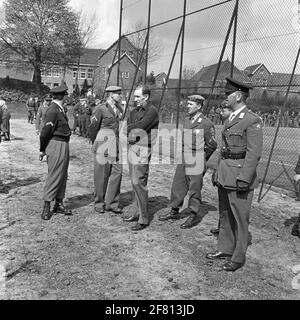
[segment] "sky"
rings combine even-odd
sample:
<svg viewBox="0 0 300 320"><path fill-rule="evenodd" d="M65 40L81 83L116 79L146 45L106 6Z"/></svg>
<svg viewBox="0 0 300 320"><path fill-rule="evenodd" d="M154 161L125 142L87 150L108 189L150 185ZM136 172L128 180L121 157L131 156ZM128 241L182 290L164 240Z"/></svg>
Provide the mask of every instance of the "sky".
<svg viewBox="0 0 300 320"><path fill-rule="evenodd" d="M291 72L293 67L300 41L300 11L299 0L240 0L238 16L237 41L235 60L235 65L240 69L259 63L264 63L271 72ZM187 16L185 27L183 65L193 68L197 71L203 67L218 62L233 10L235 1L220 4L227 0L187 0L187 13L202 9L200 12ZM70 0L70 6L76 10L80 9L88 15L97 14L98 26L95 36L95 42L88 44L89 47L105 49L113 42L117 40L119 31L120 0ZM148 70L153 70L155 74L162 72L167 72L169 67L182 19L153 28L151 35L152 38L161 43L162 48L159 59L150 64ZM147 24L148 8L148 0L123 0L123 11L122 32L126 33L133 30L137 21L141 21ZM184 0L152 0L151 13L151 25L182 15ZM178 77L181 45L180 43L171 73L171 77ZM232 31L225 52L223 61L227 58L231 61L232 49ZM218 4L220 5L210 9L205 8ZM300 74L300 66L296 71Z"/></svg>

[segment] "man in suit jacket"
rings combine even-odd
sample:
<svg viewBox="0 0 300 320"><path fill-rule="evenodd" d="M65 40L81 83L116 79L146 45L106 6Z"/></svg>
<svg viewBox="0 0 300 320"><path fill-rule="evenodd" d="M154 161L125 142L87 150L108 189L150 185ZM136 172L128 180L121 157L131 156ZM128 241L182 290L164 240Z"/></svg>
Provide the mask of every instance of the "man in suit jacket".
<svg viewBox="0 0 300 320"><path fill-rule="evenodd" d="M187 220L180 226L183 229L190 228L196 225L203 216L201 218L201 206L202 200L201 195L201 191L203 184L203 177L205 170L204 164L210 157L217 148L217 143L215 137L215 129L213 123L206 117L202 113L203 104L206 99L199 95L188 96L188 106L187 104L189 118L185 120L184 128L186 133L191 129L191 141L189 145L187 139L183 139L183 159L182 163L177 165L176 170L171 189L171 211L168 213L160 216L158 220L162 221L170 219L178 219L182 214L179 210L183 204L185 196L189 193L188 208L184 210L189 216ZM195 157L195 164L190 164L188 154L191 154L195 152L197 159ZM200 145L203 137L204 137L204 148ZM197 165L199 169L195 167Z"/></svg>
<svg viewBox="0 0 300 320"><path fill-rule="evenodd" d="M60 213L70 215L71 211L66 209L63 204L63 200L65 196L66 186L68 174L69 158L69 142L71 134L71 130L69 126L68 121L63 105L63 101L68 89L66 85L62 84L61 86L55 88L50 91L52 95L53 99L45 115L44 122L45 122L40 134L40 161L42 161L45 155L47 156L48 172L43 197L44 201L44 205L41 217L44 220L48 220L52 217L53 213ZM55 200L54 206L52 211L50 211L50 202Z"/></svg>
<svg viewBox="0 0 300 320"><path fill-rule="evenodd" d="M105 104L97 105L94 109L91 118L91 122L88 131L89 137L93 143L92 150L94 154L94 184L95 188L94 195L94 208L95 212L102 214L106 211L111 211L117 214L123 213L119 203L120 190L122 175L122 165L119 158L119 121L123 111L121 107L122 92L122 88L117 86L110 86L105 89L109 96Z"/></svg>
<svg viewBox="0 0 300 320"><path fill-rule="evenodd" d="M251 87L246 84L242 83L231 78L227 78L226 91L228 107L232 108L232 113L229 118L225 121L222 136L222 144L215 182L218 186L220 221L220 228L218 240L218 251L206 254L208 259L225 259L229 260L222 268L226 271L234 271L242 267L245 263L249 237L248 229L249 225L249 218L254 189L258 184L256 169L262 153L263 138L262 127L262 122L260 117L246 108L246 101Z"/></svg>
<svg viewBox="0 0 300 320"><path fill-rule="evenodd" d="M128 155L129 173L134 193L135 199L136 211L129 217L123 219L128 222L138 221L132 228L133 231L138 231L147 227L150 222L150 218L148 208L148 192L147 185L149 173L149 164L151 157L151 152L156 140L159 121L158 110L151 104L150 99L151 91L149 87L145 85L139 85L134 92L135 108L130 113L128 121L127 131L128 137Z"/></svg>

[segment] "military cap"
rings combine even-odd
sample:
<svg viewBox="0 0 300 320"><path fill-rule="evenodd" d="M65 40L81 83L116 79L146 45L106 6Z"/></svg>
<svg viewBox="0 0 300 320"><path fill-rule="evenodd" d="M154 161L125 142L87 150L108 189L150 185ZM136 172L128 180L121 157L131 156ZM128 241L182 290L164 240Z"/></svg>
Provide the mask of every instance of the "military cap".
<svg viewBox="0 0 300 320"><path fill-rule="evenodd" d="M251 87L251 86L245 83L241 82L229 77L226 78L227 82L225 86L225 93L228 94L238 91L240 91L244 93L249 94L249 90L254 88Z"/></svg>
<svg viewBox="0 0 300 320"><path fill-rule="evenodd" d="M48 95L45 95L44 100L49 101L53 100L52 99L52 96L50 94L46 94Z"/></svg>
<svg viewBox="0 0 300 320"><path fill-rule="evenodd" d="M191 101L199 103L199 102L203 102L205 99L203 96L199 95L190 95L192 96L188 96L188 100Z"/></svg>
<svg viewBox="0 0 300 320"><path fill-rule="evenodd" d="M66 94L68 90L68 88L65 84L61 84L61 85L50 90L50 93L57 94Z"/></svg>
<svg viewBox="0 0 300 320"><path fill-rule="evenodd" d="M121 92L122 90L122 88L118 86L111 86L107 87L105 91L108 92Z"/></svg>

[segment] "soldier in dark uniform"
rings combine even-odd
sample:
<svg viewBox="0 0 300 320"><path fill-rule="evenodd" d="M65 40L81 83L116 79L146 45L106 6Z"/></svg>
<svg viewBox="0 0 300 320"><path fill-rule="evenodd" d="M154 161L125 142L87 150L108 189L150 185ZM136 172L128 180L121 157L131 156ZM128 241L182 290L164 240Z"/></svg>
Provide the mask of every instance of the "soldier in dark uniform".
<svg viewBox="0 0 300 320"><path fill-rule="evenodd" d="M75 134L77 126L79 128L80 128L79 117L79 113L81 108L81 104L79 100L74 106L73 111L74 122L73 123L73 130L72 128L73 134Z"/></svg>
<svg viewBox="0 0 300 320"><path fill-rule="evenodd" d="M91 123L89 127L89 136L93 144L92 151L94 154L94 184L95 188L94 193L94 211L101 214L107 211L111 211L117 214L123 213L119 203L120 190L122 175L122 165L119 158L119 120L122 114L121 103L121 87L111 86L105 89L109 95L105 104L97 105L94 109L91 118Z"/></svg>
<svg viewBox="0 0 300 320"><path fill-rule="evenodd" d="M51 104L52 100L52 96L49 94L48 94L44 97L44 101L40 106L37 112L36 119L36 124L35 122L36 127L36 131L37 135L39 135L45 123L45 120L46 112Z"/></svg>
<svg viewBox="0 0 300 320"><path fill-rule="evenodd" d="M218 239L218 251L205 255L209 259L225 259L229 260L222 268L226 271L234 271L240 268L245 264L247 248L249 244L249 218L254 189L258 184L256 169L262 153L263 138L261 118L254 113L248 110L246 106L246 100L249 94L250 86L227 77L226 92L228 105L233 111L229 118L225 122L222 134L222 144L215 181L218 187L220 222L220 229Z"/></svg>
<svg viewBox="0 0 300 320"><path fill-rule="evenodd" d="M88 128L90 124L90 119L92 112L90 105L91 104L87 101L86 100L83 104L82 109L82 115L81 119L82 123L82 133L83 137L84 137L88 138L89 134L88 133Z"/></svg>
<svg viewBox="0 0 300 320"><path fill-rule="evenodd" d="M9 141L10 141L10 121L11 115L10 111L9 111L6 103L4 100L0 100L0 106L2 117L1 115L0 128L0 136L2 135L4 136L4 140ZM0 141L1 143L1 139L0 137Z"/></svg>
<svg viewBox="0 0 300 320"><path fill-rule="evenodd" d="M134 213L130 216L123 219L127 222L138 221L132 228L133 231L137 231L142 230L148 226L150 222L150 217L148 207L148 190L147 185L149 174L149 164L151 157L153 147L156 141L158 125L159 125L159 118L157 108L151 104L150 99L151 91L149 87L145 85L139 85L134 92L135 108L130 112L129 116L127 129L128 139L128 157L129 173L134 194L134 202L136 209Z"/></svg>
<svg viewBox="0 0 300 320"><path fill-rule="evenodd" d="M67 215L71 215L71 211L66 209L63 204L63 200L65 196L66 186L68 174L69 158L69 141L71 134L71 130L68 124L68 120L63 105L63 101L68 89L66 85L62 84L61 86L55 88L50 91L53 97L53 100L46 113L45 118L45 124L40 135L40 161L42 161L45 155L47 156L48 172L43 196L44 204L43 210L41 215L41 219L48 220L52 217L53 213L62 213ZM50 211L50 202L55 200L54 206L52 211Z"/></svg>
<svg viewBox="0 0 300 320"><path fill-rule="evenodd" d="M35 100L33 96L30 96L26 103L27 110L28 122L29 123L33 124L33 122L35 115Z"/></svg>
<svg viewBox="0 0 300 320"><path fill-rule="evenodd" d="M189 152L194 152L202 150L201 147L197 145L197 134L198 136L198 141L204 135L204 155L200 151L199 155L200 157L204 156L204 159L202 159L201 164L207 161L216 149L217 147L217 143L215 137L215 129L212 121L205 117L202 113L203 104L206 99L199 95L193 95L188 98L188 110L189 118L185 120L184 129L188 129L192 130L192 139L191 150L187 150L184 145L183 146L183 151L184 155L182 164L177 165L177 166L171 189L171 211L168 213L160 216L158 220L162 221L170 219L178 219L182 214L179 210L183 204L185 196L189 193L188 208L183 211L188 213L189 217L180 227L184 229L192 227L198 223L201 218L201 206L202 200L201 195L201 191L203 184L203 175L205 171L205 166L201 169L195 170L195 173L190 172L190 165L186 163L185 155ZM187 142L183 140L183 144Z"/></svg>

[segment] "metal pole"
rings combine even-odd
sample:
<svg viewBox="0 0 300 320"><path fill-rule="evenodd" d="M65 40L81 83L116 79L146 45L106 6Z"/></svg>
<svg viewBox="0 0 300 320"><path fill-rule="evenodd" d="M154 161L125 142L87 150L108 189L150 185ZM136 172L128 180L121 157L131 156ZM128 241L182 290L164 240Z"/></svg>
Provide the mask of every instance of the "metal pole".
<svg viewBox="0 0 300 320"><path fill-rule="evenodd" d="M233 39L232 52L232 58L231 69L230 76L232 79L233 75L234 66L235 58L236 40L237 28L238 9L239 4L239 0L236 0L236 13L234 23Z"/></svg>
<svg viewBox="0 0 300 320"><path fill-rule="evenodd" d="M145 64L145 69L144 82L146 83L147 72L148 64L149 47L149 43L150 29L151 13L151 0L149 0L148 11L148 18L147 35L147 43L146 47Z"/></svg>
<svg viewBox="0 0 300 320"><path fill-rule="evenodd" d="M209 105L213 91L214 89L218 74L221 64L224 54L227 44L230 33L232 28L233 22L235 18L237 10L237 4L236 4L230 21L228 29L223 46L218 63L217 68L213 81L208 98L207 103L207 104L204 110L204 114L207 114L209 110Z"/></svg>
<svg viewBox="0 0 300 320"><path fill-rule="evenodd" d="M280 126L280 121L278 121L278 122L274 138L269 155L269 156L265 172L262 182L258 198L258 202L262 201L261 200L261 196L263 188L270 164L277 138ZM300 47L299 45L298 51L293 69L290 79L287 91L285 97L284 105L283 106L283 110L285 109L287 104L289 92L290 90L295 72L298 62L300 51Z"/></svg>
<svg viewBox="0 0 300 320"><path fill-rule="evenodd" d="M119 82L120 66L121 47L122 25L122 20L123 4L123 0L120 0L120 10L119 27L119 35L118 52L118 59L117 76L117 86L119 86Z"/></svg>
<svg viewBox="0 0 300 320"><path fill-rule="evenodd" d="M141 64L143 57L148 37L148 33L145 39L143 46L140 57L139 58L138 65L137 63L136 69L133 80L132 85L132 87L129 93L125 108L124 113L121 120L124 120L129 104L129 103L131 96L138 72L138 70Z"/></svg>
<svg viewBox="0 0 300 320"><path fill-rule="evenodd" d="M180 39L182 34L183 28L183 22L180 29L180 30L175 47L171 61L168 72L165 85L164 84L163 90L160 101L158 109L158 113L159 112L164 96L167 86L170 74L173 64L177 50L179 42Z"/></svg>
<svg viewBox="0 0 300 320"><path fill-rule="evenodd" d="M185 28L186 10L186 0L184 0L183 17L182 28L181 47L180 63L179 74L179 84L178 82L179 89L178 93L177 110L176 129L178 129L179 123L179 111L180 105L181 89L182 75L182 71L184 47L184 38Z"/></svg>

